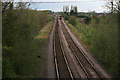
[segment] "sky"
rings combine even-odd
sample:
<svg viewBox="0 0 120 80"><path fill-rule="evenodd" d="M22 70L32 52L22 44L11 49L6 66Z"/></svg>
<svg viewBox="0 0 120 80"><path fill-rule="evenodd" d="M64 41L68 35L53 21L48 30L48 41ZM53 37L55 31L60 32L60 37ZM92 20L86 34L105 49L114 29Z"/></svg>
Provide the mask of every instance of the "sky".
<svg viewBox="0 0 120 80"><path fill-rule="evenodd" d="M18 2L63 2L76 1L113 1L111 0L0 0L3 2L7 2L11 1ZM117 0L112 0L115 1L119 1Z"/></svg>
<svg viewBox="0 0 120 80"><path fill-rule="evenodd" d="M69 2L59 2L51 3L53 2L49 3L44 2L40 3L36 2L37 3L32 3L30 6L31 9L42 10L51 10L55 12L58 12L63 11L63 6L69 6L70 9L71 7L71 5L76 6L77 6L79 12L88 12L92 11L99 12L105 12L110 11L106 8L105 7L106 3L107 5L107 1L99 1L101 0L97 1L93 0L95 1L82 1L84 0L80 1L81 0L77 1L73 1L65 0ZM60 0L56 0L58 1Z"/></svg>
<svg viewBox="0 0 120 80"><path fill-rule="evenodd" d="M78 10L78 12L88 12L92 11L99 12L107 12L110 10L106 8L105 9L105 4L106 6L107 2L113 1L111 0L0 0L4 2L4 1L8 2L6 1L10 2L8 1L21 2L32 2L29 8L31 9L42 10L51 10L55 12L59 12L63 11L63 6L69 6L69 10L71 7L71 5L76 6L77 6ZM117 0L112 0L115 1L119 1Z"/></svg>

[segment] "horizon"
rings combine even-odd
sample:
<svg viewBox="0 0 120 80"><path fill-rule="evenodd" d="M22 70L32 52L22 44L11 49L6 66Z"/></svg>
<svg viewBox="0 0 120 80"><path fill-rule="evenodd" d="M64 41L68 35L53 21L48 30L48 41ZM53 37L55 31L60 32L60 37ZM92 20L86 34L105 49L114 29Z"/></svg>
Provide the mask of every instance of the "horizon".
<svg viewBox="0 0 120 80"><path fill-rule="evenodd" d="M107 1L87 1L89 2L85 1L81 1L77 2L59 2L61 3L57 2L51 3L53 2L48 3L42 2L44 3L38 2L31 3L30 7L28 8L35 10L41 11L42 10L50 10L54 12L63 12L63 6L69 6L69 10L70 12L71 5L76 6L77 6L78 10L78 12L93 12L94 11L98 13L109 12L109 9L105 8L105 6L107 3Z"/></svg>

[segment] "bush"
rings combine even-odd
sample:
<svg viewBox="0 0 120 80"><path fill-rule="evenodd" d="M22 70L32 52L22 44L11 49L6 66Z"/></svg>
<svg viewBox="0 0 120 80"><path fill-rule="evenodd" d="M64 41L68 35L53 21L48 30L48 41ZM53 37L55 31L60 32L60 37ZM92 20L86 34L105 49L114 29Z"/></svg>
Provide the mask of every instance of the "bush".
<svg viewBox="0 0 120 80"><path fill-rule="evenodd" d="M1 45L3 46L2 48L3 66L2 64L3 68L2 74L3 73L2 77L5 78L14 78L33 77L37 74L35 74L37 71L39 65L40 67L40 62L38 62L42 59L40 57L38 60L37 56L40 55L41 57L41 50L43 47L42 42L38 41L34 39L34 37L40 30L41 29L46 25L48 18L46 13L44 12L40 12L33 10L24 9L21 9L17 10L9 10L5 11L2 15L2 24L4 27L2 28L3 32L2 37L3 44ZM39 44L37 43L39 42Z"/></svg>
<svg viewBox="0 0 120 80"><path fill-rule="evenodd" d="M68 21L68 22L74 26L78 25L77 24L76 19L75 17L70 17Z"/></svg>
<svg viewBox="0 0 120 80"><path fill-rule="evenodd" d="M84 21L85 24L89 24L91 19L88 17L86 17Z"/></svg>
<svg viewBox="0 0 120 80"><path fill-rule="evenodd" d="M61 16L63 16L65 20L68 20L69 18L68 14L66 13L61 12L61 14L60 12Z"/></svg>
<svg viewBox="0 0 120 80"><path fill-rule="evenodd" d="M92 35L92 37L90 49L94 55L107 70L110 74L116 77L118 77L120 75L119 71L120 65L118 65L119 61L118 58L119 60L118 47L118 22L117 18L118 19L116 14L112 14L110 15L104 16L100 18L99 23L94 22L93 24L92 22L93 28L94 26L95 31Z"/></svg>

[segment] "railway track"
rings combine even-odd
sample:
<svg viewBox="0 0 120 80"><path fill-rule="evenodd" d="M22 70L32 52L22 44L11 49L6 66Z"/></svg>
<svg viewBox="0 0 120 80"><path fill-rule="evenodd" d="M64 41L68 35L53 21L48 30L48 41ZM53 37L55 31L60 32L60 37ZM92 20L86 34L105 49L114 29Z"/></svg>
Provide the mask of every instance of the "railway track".
<svg viewBox="0 0 120 80"><path fill-rule="evenodd" d="M82 73L86 75L84 76L87 76L87 79L91 80L92 79L98 79L103 80L103 78L101 74L96 69L92 63L86 56L76 45L72 38L68 32L65 26L65 22L64 24L63 21L58 18L57 18L56 22L53 38L54 36L53 41L53 47L54 59L56 74L56 76L58 80L64 78L68 78L73 80L76 79L73 75L74 75L72 69L70 69L70 66L72 65L69 65L70 61L68 61L66 54L63 48L64 45L61 40L62 40L60 36L59 27L63 28L62 29L62 31L66 40L67 44L68 42L69 49L70 49L72 53L75 58L75 59L78 63L81 69L83 70ZM81 78L80 76L79 80ZM60 25L61 23L61 27ZM59 24L58 22L59 21Z"/></svg>
<svg viewBox="0 0 120 80"><path fill-rule="evenodd" d="M62 25L62 27L61 25L64 34L67 42L69 46L69 47L76 58L76 59L84 71L88 79L92 79L95 78L99 79L103 79L102 75L98 72L91 62L79 48L78 48L69 34L66 28L65 27L65 26L61 20Z"/></svg>
<svg viewBox="0 0 120 80"><path fill-rule="evenodd" d="M55 62L54 60L55 64L55 67L57 79L59 80L63 78L68 78L73 80L73 77L70 69L68 64L67 59L64 53L63 49L63 45L61 43L61 39L60 41L58 26L59 28L58 19L57 17L55 28L54 34L53 45L54 58Z"/></svg>

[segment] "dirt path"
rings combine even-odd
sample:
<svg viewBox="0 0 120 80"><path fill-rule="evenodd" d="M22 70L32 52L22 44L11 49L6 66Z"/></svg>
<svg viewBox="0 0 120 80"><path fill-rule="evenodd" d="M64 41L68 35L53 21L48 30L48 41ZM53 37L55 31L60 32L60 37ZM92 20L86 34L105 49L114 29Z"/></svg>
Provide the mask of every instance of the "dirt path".
<svg viewBox="0 0 120 80"><path fill-rule="evenodd" d="M51 31L49 36L48 49L48 54L47 58L48 56L47 65L47 78L55 78L56 77L55 72L54 58L53 55L53 34L55 27L55 20L54 23L53 23Z"/></svg>

